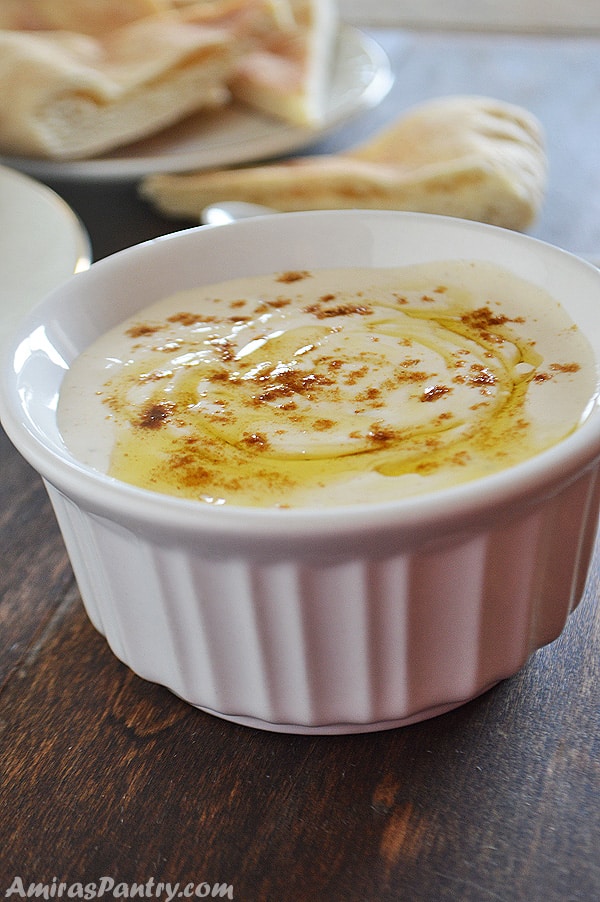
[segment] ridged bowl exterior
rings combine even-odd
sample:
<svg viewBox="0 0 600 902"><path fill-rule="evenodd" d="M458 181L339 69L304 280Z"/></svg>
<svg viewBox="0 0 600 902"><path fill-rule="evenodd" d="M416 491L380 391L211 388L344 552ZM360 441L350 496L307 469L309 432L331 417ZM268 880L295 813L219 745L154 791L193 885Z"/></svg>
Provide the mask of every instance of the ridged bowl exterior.
<svg viewBox="0 0 600 902"><path fill-rule="evenodd" d="M52 487L48 488L91 621L106 638L114 653L140 676L166 686L192 704L231 719L275 730L330 733L383 729L423 719L471 699L521 668L533 651L557 638L582 593L596 529L600 483L596 466L551 496L500 514L489 524L464 528L460 521L447 533L410 542L389 532L383 546L358 534L341 549L322 540L256 554L224 547L218 556L186 534L165 535L136 523L127 527L82 509Z"/></svg>
<svg viewBox="0 0 600 902"><path fill-rule="evenodd" d="M0 411L7 434L46 483L89 617L118 657L142 677L164 685L193 705L238 722L280 731L330 733L384 729L423 719L466 702L520 669L534 650L556 639L582 594L596 533L600 500L600 406L592 397L588 418L570 437L537 457L493 476L418 498L378 505L304 510L217 509L136 489L82 466L66 449L56 423L56 403L66 368L87 345L113 325L173 291L232 277L289 269L352 266L385 266L464 256L503 264L551 292L590 339L600 372L600 274L594 268L538 241L479 224L422 215L362 211L270 216L225 227L192 230L131 249L93 266L58 289L30 315L0 361Z"/></svg>

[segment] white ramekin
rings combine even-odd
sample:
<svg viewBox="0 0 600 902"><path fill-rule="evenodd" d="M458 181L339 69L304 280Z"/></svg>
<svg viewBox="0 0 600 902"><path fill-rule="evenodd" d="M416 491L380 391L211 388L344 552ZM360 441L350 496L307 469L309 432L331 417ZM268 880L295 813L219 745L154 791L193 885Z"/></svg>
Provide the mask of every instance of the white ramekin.
<svg viewBox="0 0 600 902"><path fill-rule="evenodd" d="M101 333L142 307L174 291L244 275L323 267L400 265L438 259L464 258L494 261L551 292L590 339L600 367L600 272L571 255L528 237L481 224L419 214L359 211L273 215L230 225L193 229L140 245L101 261L58 288L31 313L7 346L0 367L0 414L10 439L45 480L89 617L118 657L142 677L164 685L197 707L237 722L279 731L326 733L374 731L414 722L456 707L521 669L533 651L556 638L582 594L595 537L600 499L600 411L595 403L585 423L563 442L509 470L439 492L385 504L316 509L255 509L209 506L139 490L84 467L68 453L57 428L56 407L62 379L72 360Z"/></svg>

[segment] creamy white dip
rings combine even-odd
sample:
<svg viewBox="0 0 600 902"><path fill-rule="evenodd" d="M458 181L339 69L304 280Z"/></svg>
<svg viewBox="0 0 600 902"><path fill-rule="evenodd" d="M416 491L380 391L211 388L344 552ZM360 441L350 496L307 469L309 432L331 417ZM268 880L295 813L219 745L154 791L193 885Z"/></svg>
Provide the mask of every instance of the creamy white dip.
<svg viewBox="0 0 600 902"><path fill-rule="evenodd" d="M597 391L593 351L561 306L545 292L499 268L479 262L454 261L394 269L351 269L285 273L235 280L176 294L146 309L100 338L74 362L63 383L58 406L59 426L67 446L79 460L117 478L150 489L210 503L261 506L326 506L387 500L446 487L511 466L559 442L580 425Z"/></svg>

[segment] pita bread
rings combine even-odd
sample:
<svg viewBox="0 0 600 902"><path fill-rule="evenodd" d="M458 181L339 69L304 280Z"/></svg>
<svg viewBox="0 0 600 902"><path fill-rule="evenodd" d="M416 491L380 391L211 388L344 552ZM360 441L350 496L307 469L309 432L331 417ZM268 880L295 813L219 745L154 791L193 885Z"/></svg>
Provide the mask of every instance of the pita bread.
<svg viewBox="0 0 600 902"><path fill-rule="evenodd" d="M171 10L181 13L188 21L205 22L218 19L228 15L235 15L248 9L253 16L256 11L260 11L272 28L289 28L295 25L291 7L292 0L163 0Z"/></svg>
<svg viewBox="0 0 600 902"><path fill-rule="evenodd" d="M169 15L144 18L99 37L63 31L43 32L0 31L0 97L10 98L11 102L0 105L0 144L4 152L66 160L93 156L150 135L200 109L224 104L231 98L227 84L236 57L233 39L221 31L183 23Z"/></svg>
<svg viewBox="0 0 600 902"><path fill-rule="evenodd" d="M140 186L140 194L166 215L198 221L202 209L212 202L234 200L262 204L281 211L346 208L394 209L437 213L486 222L517 230L525 230L535 218L544 197L547 164L541 127L536 118L523 108L484 97L448 97L422 104L405 114L397 123L353 151L338 155L305 157L282 163L247 168L177 175L161 174L147 178Z"/></svg>
<svg viewBox="0 0 600 902"><path fill-rule="evenodd" d="M235 74L229 84L235 98L269 115L296 126L318 127L324 120L339 23L336 3L331 0L289 0L293 22L266 36L259 48L244 55L237 64Z"/></svg>
<svg viewBox="0 0 600 902"><path fill-rule="evenodd" d="M246 51L240 56L229 85L234 98L259 111L293 125L316 127L324 120L338 29L337 6L335 0L264 0L254 3L242 0L171 0L180 11L183 19L189 22L218 25L232 31L238 39L246 42Z"/></svg>
<svg viewBox="0 0 600 902"><path fill-rule="evenodd" d="M172 13L181 21L192 25L218 28L227 32L240 44L238 58L242 56L241 50L246 53L262 45L275 33L295 26L287 0L194 0L182 4L172 8Z"/></svg>
<svg viewBox="0 0 600 902"><path fill-rule="evenodd" d="M336 26L335 0L105 0L0 0L0 96L11 100L0 105L0 149L8 154L70 161L95 156L149 136L195 112L228 103L234 95L256 109L294 124L317 125L322 121Z"/></svg>
<svg viewBox="0 0 600 902"><path fill-rule="evenodd" d="M0 28L8 30L67 30L85 34L101 34L142 18L165 11L165 0L84 0L0 0Z"/></svg>

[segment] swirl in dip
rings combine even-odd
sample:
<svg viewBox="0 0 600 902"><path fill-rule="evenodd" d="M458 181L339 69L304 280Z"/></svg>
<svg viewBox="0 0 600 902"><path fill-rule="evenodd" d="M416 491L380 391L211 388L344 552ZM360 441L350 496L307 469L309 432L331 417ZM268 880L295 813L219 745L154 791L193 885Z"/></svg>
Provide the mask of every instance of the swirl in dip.
<svg viewBox="0 0 600 902"><path fill-rule="evenodd" d="M346 269L280 273L236 280L175 294L152 306L103 336L80 356L66 375L59 401L59 424L66 444L78 459L119 479L148 489L214 504L287 507L336 505L391 500L482 477L535 455L569 435L584 418L597 389L592 349L561 306L542 290L493 265L480 262L452 261L392 269Z"/></svg>

